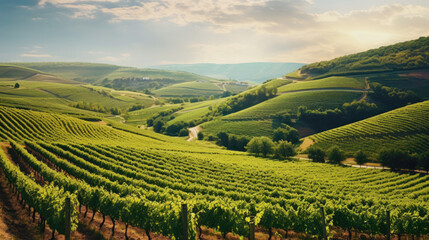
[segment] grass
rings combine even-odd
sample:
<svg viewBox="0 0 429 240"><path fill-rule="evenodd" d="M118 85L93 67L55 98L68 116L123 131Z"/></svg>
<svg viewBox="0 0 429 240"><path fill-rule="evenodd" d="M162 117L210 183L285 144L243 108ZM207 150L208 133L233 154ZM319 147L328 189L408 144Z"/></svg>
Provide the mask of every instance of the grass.
<svg viewBox="0 0 429 240"><path fill-rule="evenodd" d="M363 77L359 78L345 77L330 77L318 80L310 81L303 81L285 85L278 88L278 92L284 92L302 90L313 89L336 88L342 88L361 89L365 89L365 83Z"/></svg>
<svg viewBox="0 0 429 240"><path fill-rule="evenodd" d="M238 112L226 116L223 118L228 120L267 119L272 114L283 112L287 112L296 113L299 106L306 106L311 109L324 108L333 108L341 106L344 102L351 102L356 99L359 99L362 95L361 93L349 92L327 91L317 91L313 92L296 92L284 94L268 100L256 105Z"/></svg>
<svg viewBox="0 0 429 240"><path fill-rule="evenodd" d="M316 141L316 145L325 148L336 145L347 151L353 152L359 149L374 154L383 147L387 147L405 150L415 152L421 152L429 150L429 100L404 107L357 122L317 134L309 137Z"/></svg>

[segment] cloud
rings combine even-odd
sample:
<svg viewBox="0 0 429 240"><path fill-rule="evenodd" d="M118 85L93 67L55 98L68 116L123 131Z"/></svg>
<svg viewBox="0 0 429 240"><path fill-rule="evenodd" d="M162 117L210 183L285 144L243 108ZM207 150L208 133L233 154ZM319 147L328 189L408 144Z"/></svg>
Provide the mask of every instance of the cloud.
<svg viewBox="0 0 429 240"><path fill-rule="evenodd" d="M100 3L104 3L108 2L112 3L116 2L120 2L122 0L40 0L38 3L39 6L42 6L48 3L52 4L53 5L71 4L78 3L93 3L97 2Z"/></svg>
<svg viewBox="0 0 429 240"><path fill-rule="evenodd" d="M33 17L32 20L35 21L40 21L44 19L41 17Z"/></svg>
<svg viewBox="0 0 429 240"><path fill-rule="evenodd" d="M179 36L183 43L177 43L177 47L188 49L192 52L182 54L195 55L195 59L207 61L238 61L242 62L247 60L274 61L294 61L309 62L323 60L368 49L429 35L429 7L410 4L386 4L362 10L345 11L340 12L332 9L328 11L315 13L310 11L313 0L163 0L146 0L142 1L122 0L41 0L37 3L41 7L49 5L71 11L70 17L91 19L102 14L106 17L108 21L126 25L126 21L147 22L149 27L153 27L159 23L167 23L160 29L188 26L193 28L199 38ZM120 55L114 56L106 56L98 60L105 61L120 61L125 57ZM175 55L170 57L180 59Z"/></svg>
<svg viewBox="0 0 429 240"><path fill-rule="evenodd" d="M36 54L30 53L26 53L24 54L19 55L22 57L40 58L50 58L55 57L49 54Z"/></svg>

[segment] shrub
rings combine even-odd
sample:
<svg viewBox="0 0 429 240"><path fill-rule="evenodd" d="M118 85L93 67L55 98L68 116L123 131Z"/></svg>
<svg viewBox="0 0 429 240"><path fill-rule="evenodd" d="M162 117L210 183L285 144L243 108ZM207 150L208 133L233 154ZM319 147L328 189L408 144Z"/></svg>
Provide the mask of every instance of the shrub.
<svg viewBox="0 0 429 240"><path fill-rule="evenodd" d="M204 136L204 135L201 131L199 133L198 131L197 137L198 135L198 140L203 140Z"/></svg>
<svg viewBox="0 0 429 240"><path fill-rule="evenodd" d="M276 158L284 158L296 155L296 153L292 143L285 141L279 141L275 148L275 154Z"/></svg>
<svg viewBox="0 0 429 240"><path fill-rule="evenodd" d="M256 138L252 138L247 145L247 151L250 153L257 154L255 155L263 154L261 155L265 157L269 154L273 153L274 149L274 144L271 139L270 139L266 137L254 137Z"/></svg>
<svg viewBox="0 0 429 240"><path fill-rule="evenodd" d="M186 128L182 128L179 132L179 136L188 136L189 134L189 130Z"/></svg>
<svg viewBox="0 0 429 240"><path fill-rule="evenodd" d="M335 147L330 148L328 152L328 159L330 163L339 164L346 159L344 152L340 150L337 146L333 146Z"/></svg>
<svg viewBox="0 0 429 240"><path fill-rule="evenodd" d="M325 158L324 160L326 154L325 153L323 150L317 147L310 147L308 150L308 157L314 162L318 162L323 163L325 162Z"/></svg>
<svg viewBox="0 0 429 240"><path fill-rule="evenodd" d="M418 158L418 167L429 172L429 151L428 151L421 153Z"/></svg>
<svg viewBox="0 0 429 240"><path fill-rule="evenodd" d="M366 163L367 161L368 163L368 160L367 155L362 151L360 150L356 152L354 158L355 156L355 160L358 165L362 165Z"/></svg>

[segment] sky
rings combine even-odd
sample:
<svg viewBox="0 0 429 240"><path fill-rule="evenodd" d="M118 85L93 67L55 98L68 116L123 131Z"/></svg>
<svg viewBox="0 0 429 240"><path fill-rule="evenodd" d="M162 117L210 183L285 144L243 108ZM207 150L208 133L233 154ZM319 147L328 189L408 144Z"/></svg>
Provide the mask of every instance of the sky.
<svg viewBox="0 0 429 240"><path fill-rule="evenodd" d="M108 63L117 65L141 67L164 64L205 63L282 62L294 62L309 63L333 58L403 41L415 39L421 36L429 36L429 0L424 0L0 0L0 62L71 61Z"/></svg>

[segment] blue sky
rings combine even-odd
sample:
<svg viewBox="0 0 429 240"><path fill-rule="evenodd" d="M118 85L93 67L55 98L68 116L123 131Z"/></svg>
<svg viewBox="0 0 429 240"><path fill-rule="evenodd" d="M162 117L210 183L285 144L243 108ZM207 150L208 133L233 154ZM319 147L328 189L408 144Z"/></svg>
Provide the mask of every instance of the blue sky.
<svg viewBox="0 0 429 240"><path fill-rule="evenodd" d="M141 67L159 64L208 62L215 63L265 62L299 62L310 63L385 45L429 35L429 0L359 0L198 0L18 0L12 1L1 0L0 5L0 62L19 61L77 61L98 62Z"/></svg>

